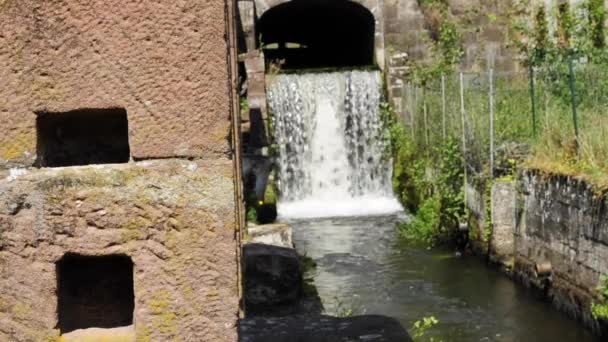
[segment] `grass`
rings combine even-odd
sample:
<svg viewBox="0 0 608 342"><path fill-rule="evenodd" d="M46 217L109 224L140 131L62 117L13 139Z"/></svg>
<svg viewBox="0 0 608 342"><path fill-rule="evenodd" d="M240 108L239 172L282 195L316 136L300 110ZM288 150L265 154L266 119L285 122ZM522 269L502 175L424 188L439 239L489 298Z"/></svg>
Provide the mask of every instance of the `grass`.
<svg viewBox="0 0 608 342"><path fill-rule="evenodd" d="M580 178L592 184L600 191L608 190L608 66L578 65L576 71L576 93L579 133L578 144L575 133L568 73L563 66L555 66L537 71L535 82L536 136L534 132L528 73L500 74L495 77L494 88L494 118L495 150L506 144L515 142L529 147L530 153L520 166ZM486 178L489 174L490 153L489 80L486 73L465 75L465 121L467 152L467 163L470 177ZM442 133L442 97L440 83L438 79L424 90L410 91L411 107L415 121L414 128L416 145L427 153L433 153L433 147L444 140ZM459 75L446 76L446 130L448 135L462 139L462 120L460 102ZM423 113L426 106L426 119Z"/></svg>

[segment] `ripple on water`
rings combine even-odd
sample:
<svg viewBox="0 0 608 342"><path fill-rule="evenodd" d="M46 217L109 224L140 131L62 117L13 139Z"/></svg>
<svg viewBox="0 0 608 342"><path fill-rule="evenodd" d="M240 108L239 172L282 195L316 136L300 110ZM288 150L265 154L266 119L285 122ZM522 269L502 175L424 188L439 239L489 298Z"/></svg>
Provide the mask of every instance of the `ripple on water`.
<svg viewBox="0 0 608 342"><path fill-rule="evenodd" d="M319 294L328 313L332 314L345 309L353 309L354 313L381 314L397 318L403 326L408 327L421 317L434 315L441 321L433 335L449 342L489 341L506 342L524 341L545 342L568 341L594 342L598 340L578 324L552 309L549 304L538 301L533 295L498 272L488 267L479 259L472 257L455 258L451 251L427 249L410 243L400 238L395 229L397 216L385 217L329 219L292 222L294 233L294 241L299 252L313 258L317 263L316 269L312 271Z"/></svg>

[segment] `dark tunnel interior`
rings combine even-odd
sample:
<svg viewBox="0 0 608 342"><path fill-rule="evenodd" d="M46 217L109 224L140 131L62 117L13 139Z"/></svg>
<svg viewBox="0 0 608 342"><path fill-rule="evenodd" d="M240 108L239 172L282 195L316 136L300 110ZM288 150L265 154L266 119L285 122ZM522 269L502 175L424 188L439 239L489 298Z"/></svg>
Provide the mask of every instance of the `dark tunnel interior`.
<svg viewBox="0 0 608 342"><path fill-rule="evenodd" d="M370 66L374 64L374 44L375 20L371 12L366 8L352 1L340 0L294 0L275 7L264 13L258 24L259 32L267 62L283 61L282 69L331 68Z"/></svg>

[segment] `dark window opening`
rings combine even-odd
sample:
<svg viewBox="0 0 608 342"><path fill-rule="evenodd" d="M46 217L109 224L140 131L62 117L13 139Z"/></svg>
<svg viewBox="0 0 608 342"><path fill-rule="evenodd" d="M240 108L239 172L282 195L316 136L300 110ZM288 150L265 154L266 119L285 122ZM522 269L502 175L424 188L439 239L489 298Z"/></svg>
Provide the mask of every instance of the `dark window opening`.
<svg viewBox="0 0 608 342"><path fill-rule="evenodd" d="M283 61L282 67L287 69L302 68L369 66L374 65L375 20L371 12L363 6L353 2L344 0L294 0L275 7L264 13L260 19L258 25L263 48L269 45L275 49L264 49L267 62ZM289 45L294 42L306 48L294 48Z"/></svg>
<svg viewBox="0 0 608 342"><path fill-rule="evenodd" d="M128 162L130 157L130 151L128 139L128 124L126 110L118 108L111 109L86 109L57 113L48 112L38 113L37 122L37 144L38 166L45 167L59 167L95 164L124 163Z"/></svg>
<svg viewBox="0 0 608 342"><path fill-rule="evenodd" d="M133 276L133 263L129 257L120 255L102 256L97 257L67 254L57 263L58 285L58 312L59 320L58 327L62 334L75 330L95 327L100 328L111 328L124 327L133 324L134 299Z"/></svg>

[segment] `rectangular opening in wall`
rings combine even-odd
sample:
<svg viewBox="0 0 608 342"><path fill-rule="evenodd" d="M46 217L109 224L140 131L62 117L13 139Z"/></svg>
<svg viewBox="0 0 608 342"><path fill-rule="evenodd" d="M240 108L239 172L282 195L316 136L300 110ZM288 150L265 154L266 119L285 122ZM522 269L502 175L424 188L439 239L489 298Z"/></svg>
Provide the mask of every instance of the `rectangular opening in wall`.
<svg viewBox="0 0 608 342"><path fill-rule="evenodd" d="M58 295L58 327L62 335L78 329L99 328L112 328L126 327L133 324L134 298L133 275L133 264L131 258L121 255L99 256L86 256L67 254L57 263Z"/></svg>
<svg viewBox="0 0 608 342"><path fill-rule="evenodd" d="M119 108L109 109L84 109L65 112L39 112L37 118L37 145L38 165L42 167L59 167L95 164L124 163L129 162L130 154L128 135L128 123L126 110Z"/></svg>

